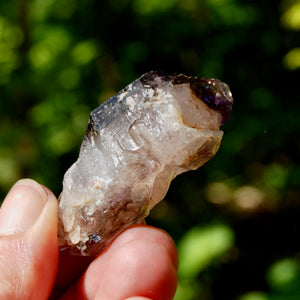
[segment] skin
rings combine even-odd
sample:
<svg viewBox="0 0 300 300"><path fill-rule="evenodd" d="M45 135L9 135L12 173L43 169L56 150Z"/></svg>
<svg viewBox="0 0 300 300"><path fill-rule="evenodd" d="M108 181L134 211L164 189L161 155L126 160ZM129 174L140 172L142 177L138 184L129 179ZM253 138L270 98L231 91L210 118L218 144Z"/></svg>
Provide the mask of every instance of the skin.
<svg viewBox="0 0 300 300"><path fill-rule="evenodd" d="M173 299L177 283L177 270L178 264L176 248L174 243L168 234L159 229L144 225L133 226L122 233L95 259L87 257L72 257L58 250L57 237L57 200L50 190L34 181L29 179L19 180L11 189L0 208L0 299L60 299L65 300L72 299L131 300L142 300L151 299L164 300Z"/></svg>

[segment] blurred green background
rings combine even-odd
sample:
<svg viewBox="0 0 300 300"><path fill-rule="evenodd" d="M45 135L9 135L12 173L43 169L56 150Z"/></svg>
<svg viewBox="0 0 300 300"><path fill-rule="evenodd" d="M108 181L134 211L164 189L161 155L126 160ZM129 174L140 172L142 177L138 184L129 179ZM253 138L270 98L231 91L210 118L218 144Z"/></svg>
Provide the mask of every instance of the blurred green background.
<svg viewBox="0 0 300 300"><path fill-rule="evenodd" d="M225 134L221 148L215 158L200 169L180 176L173 182L165 201L156 207L146 222L168 230L177 243L180 261L178 289L175 300L203 299L274 300L300 299L300 193L299 140L300 30L300 4L299 0L107 0L16 0L0 2L0 192L2 200L13 183L21 177L30 177L46 185L59 196L63 174L77 157L81 141L86 130L89 112L129 83L151 69L184 73L188 75L219 78L230 85L235 101L231 121L223 127Z"/></svg>

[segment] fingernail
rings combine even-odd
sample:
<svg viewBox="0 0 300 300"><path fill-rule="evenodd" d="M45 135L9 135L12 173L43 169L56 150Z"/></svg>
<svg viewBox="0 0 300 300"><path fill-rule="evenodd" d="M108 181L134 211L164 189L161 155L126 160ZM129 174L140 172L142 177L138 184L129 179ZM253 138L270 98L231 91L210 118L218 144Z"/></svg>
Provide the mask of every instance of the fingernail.
<svg viewBox="0 0 300 300"><path fill-rule="evenodd" d="M30 179L22 179L17 182L11 189L5 199L1 207L0 212L0 234L9 234L17 232L23 232L31 228L39 217L48 198L48 197L41 185L34 181Z"/></svg>

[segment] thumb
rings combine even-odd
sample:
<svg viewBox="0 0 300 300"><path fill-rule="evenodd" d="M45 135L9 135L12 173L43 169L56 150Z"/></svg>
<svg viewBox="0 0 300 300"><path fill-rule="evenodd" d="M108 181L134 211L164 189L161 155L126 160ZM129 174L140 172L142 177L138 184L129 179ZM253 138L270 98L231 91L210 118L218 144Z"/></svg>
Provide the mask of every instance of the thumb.
<svg viewBox="0 0 300 300"><path fill-rule="evenodd" d="M13 186L2 204L0 211L0 299L48 299L55 280L58 264L57 227L57 201L53 194L47 189L30 179L24 179L19 181Z"/></svg>

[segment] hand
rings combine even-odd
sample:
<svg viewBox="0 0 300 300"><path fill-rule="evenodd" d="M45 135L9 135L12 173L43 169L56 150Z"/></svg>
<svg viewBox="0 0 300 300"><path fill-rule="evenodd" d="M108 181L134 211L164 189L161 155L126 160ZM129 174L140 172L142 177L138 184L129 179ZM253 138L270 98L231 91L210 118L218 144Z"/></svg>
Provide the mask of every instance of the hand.
<svg viewBox="0 0 300 300"><path fill-rule="evenodd" d="M136 300L157 299L167 300L173 298L176 288L176 273L178 263L175 245L170 237L162 231L145 225L134 226L121 233L95 260L87 257L72 257L58 251L57 236L57 200L50 190L29 179L24 179L17 182L12 188L5 199L0 210L0 299L75 299L99 299L103 300L126 299Z"/></svg>

